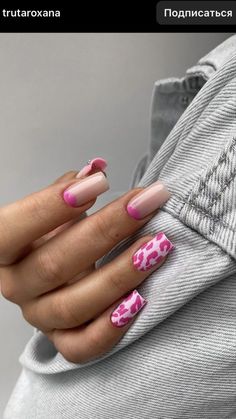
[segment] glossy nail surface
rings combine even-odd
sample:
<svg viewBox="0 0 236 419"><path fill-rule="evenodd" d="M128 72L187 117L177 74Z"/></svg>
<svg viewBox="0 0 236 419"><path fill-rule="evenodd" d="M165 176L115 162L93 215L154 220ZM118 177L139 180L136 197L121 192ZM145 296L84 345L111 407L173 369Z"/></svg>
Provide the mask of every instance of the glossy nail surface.
<svg viewBox="0 0 236 419"><path fill-rule="evenodd" d="M102 171L104 171L105 170L107 166L107 162L105 159L98 157L89 161L86 166L83 167L76 176L76 178L81 178L88 175L91 171L95 169L99 169Z"/></svg>
<svg viewBox="0 0 236 419"><path fill-rule="evenodd" d="M112 313L110 318L113 325L117 327L121 327L127 324L147 303L147 301L139 294L137 290L133 290L119 305Z"/></svg>
<svg viewBox="0 0 236 419"><path fill-rule="evenodd" d="M127 207L127 211L131 217L137 219L141 219L148 215L156 209L160 208L170 197L170 193L166 187L161 181L157 181L148 187L138 194L128 203Z"/></svg>
<svg viewBox="0 0 236 419"><path fill-rule="evenodd" d="M141 246L141 248L136 251L132 258L134 267L140 271L146 271L150 269L154 266L159 264L170 251L174 249L174 245L170 241L163 232L160 232L151 240Z"/></svg>
<svg viewBox="0 0 236 419"><path fill-rule="evenodd" d="M66 203L71 206L76 207L80 206L86 203L95 198L109 189L109 185L106 177L101 171L90 176L80 180L78 183L74 184L64 191L63 196Z"/></svg>

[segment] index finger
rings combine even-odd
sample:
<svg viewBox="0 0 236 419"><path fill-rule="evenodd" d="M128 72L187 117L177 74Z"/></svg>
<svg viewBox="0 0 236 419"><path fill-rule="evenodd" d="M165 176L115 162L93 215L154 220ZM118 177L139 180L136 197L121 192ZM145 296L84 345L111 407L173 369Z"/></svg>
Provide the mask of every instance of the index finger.
<svg viewBox="0 0 236 419"><path fill-rule="evenodd" d="M8 264L15 261L24 248L28 246L33 241L72 219L76 218L93 205L98 195L106 191L109 187L106 177L101 171L85 178L79 180L73 176L71 179L55 183L37 192L31 194L15 202L0 208L0 264ZM72 188L81 189L80 197L80 201L76 207L68 205L68 201L66 191ZM87 183L86 192L83 197L84 184Z"/></svg>

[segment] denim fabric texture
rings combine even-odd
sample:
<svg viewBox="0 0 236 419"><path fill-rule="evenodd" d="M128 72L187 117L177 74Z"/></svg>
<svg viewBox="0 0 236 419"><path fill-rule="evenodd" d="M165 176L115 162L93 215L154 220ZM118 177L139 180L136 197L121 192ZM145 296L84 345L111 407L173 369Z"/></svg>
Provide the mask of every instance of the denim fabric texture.
<svg viewBox="0 0 236 419"><path fill-rule="evenodd" d="M99 266L107 263L137 239L147 233L153 234L163 230L175 246L175 251L170 254L166 263L137 288L148 302L128 331L117 345L105 355L85 364L74 364L66 361L44 334L36 330L19 358L22 370L5 410L4 419L70 419L74 418L87 419L183 419L229 419L236 418L236 36L233 36L204 57L181 78L164 79L155 83L152 97L150 143L149 150L137 165L131 185L147 186L158 179L163 180L171 192L171 198L143 229L129 239L125 240L99 261Z"/></svg>

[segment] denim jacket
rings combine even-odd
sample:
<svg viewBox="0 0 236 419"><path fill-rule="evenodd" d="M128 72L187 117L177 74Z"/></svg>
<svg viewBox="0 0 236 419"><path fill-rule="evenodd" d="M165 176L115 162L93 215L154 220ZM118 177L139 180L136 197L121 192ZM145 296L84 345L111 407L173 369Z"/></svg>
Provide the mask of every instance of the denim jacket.
<svg viewBox="0 0 236 419"><path fill-rule="evenodd" d="M96 419L146 418L153 419L211 419L236 418L236 36L232 36L204 57L181 78L171 78L155 82L152 99L150 139L149 150L137 165L131 185L147 186L158 179L163 180L171 192L171 197L145 227L116 247L100 261L100 265L107 263L137 239L147 233L165 232L175 246L175 251L170 254L167 262L138 287L141 295L149 301L122 339L111 351L86 364L74 364L66 361L42 332L35 331L20 357L22 371L5 410L4 419L65 418Z"/></svg>

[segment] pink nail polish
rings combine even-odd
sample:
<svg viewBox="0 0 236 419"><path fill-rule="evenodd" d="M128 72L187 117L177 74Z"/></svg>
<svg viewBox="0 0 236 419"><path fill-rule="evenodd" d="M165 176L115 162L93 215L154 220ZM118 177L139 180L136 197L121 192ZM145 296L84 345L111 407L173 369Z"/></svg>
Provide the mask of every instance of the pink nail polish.
<svg viewBox="0 0 236 419"><path fill-rule="evenodd" d="M80 178L85 176L89 174L93 169L99 169L102 171L104 171L105 170L107 166L107 161L104 159L99 157L89 160L89 161L86 166L83 167L76 176L76 178Z"/></svg>
<svg viewBox="0 0 236 419"><path fill-rule="evenodd" d="M147 300L146 300L139 294L137 290L133 290L116 308L111 314L110 318L113 325L117 327L121 327L125 325L147 304Z"/></svg>
<svg viewBox="0 0 236 419"><path fill-rule="evenodd" d="M170 193L166 187L161 181L157 181L148 187L131 199L127 206L127 211L130 216L136 219L141 219L148 215L156 209L161 207L170 197Z"/></svg>
<svg viewBox="0 0 236 419"><path fill-rule="evenodd" d="M174 249L174 245L170 241L163 232L160 232L151 240L141 246L141 248L136 251L132 258L133 264L136 269L140 271L146 271L150 269L154 266L159 264L170 251Z"/></svg>
<svg viewBox="0 0 236 419"><path fill-rule="evenodd" d="M67 204L73 207L77 207L82 205L90 201L95 198L109 189L109 185L106 177L102 172L98 172L88 177L83 178L79 182L74 184L64 191L63 196L64 199Z"/></svg>

